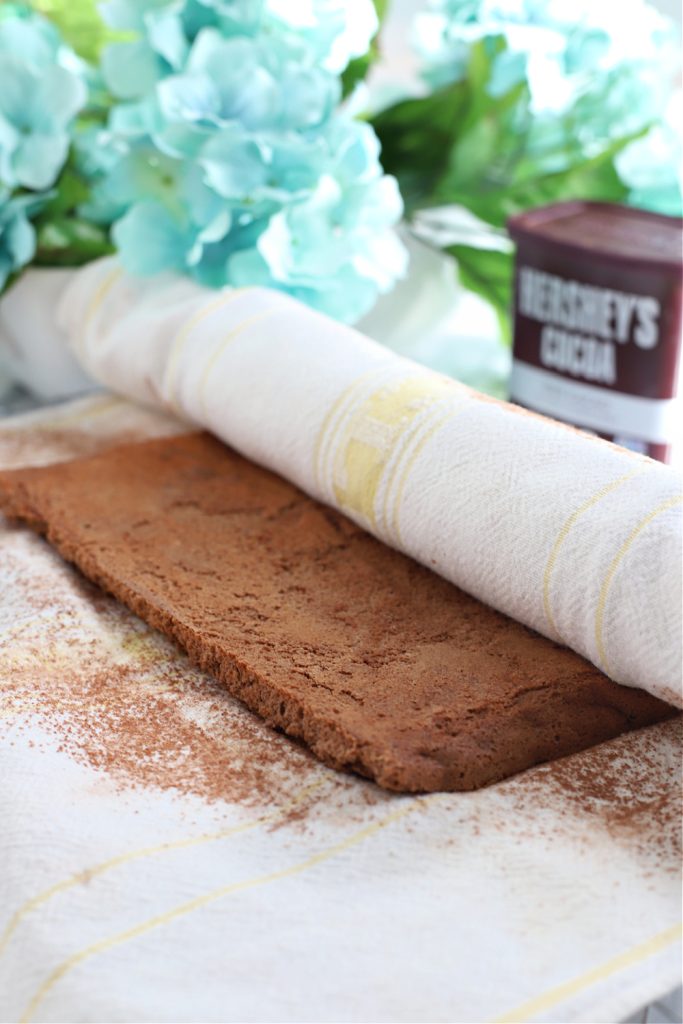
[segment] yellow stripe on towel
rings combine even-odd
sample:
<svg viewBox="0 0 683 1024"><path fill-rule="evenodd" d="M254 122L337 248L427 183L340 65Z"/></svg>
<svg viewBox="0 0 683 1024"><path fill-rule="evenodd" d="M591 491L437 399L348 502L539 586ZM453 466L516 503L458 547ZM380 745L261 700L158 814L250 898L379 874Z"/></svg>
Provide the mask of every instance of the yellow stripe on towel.
<svg viewBox="0 0 683 1024"><path fill-rule="evenodd" d="M363 841L393 823L404 817L423 803L424 799L418 798L377 822L363 828L337 843L295 865L239 882L227 884L179 905L168 911L142 922L138 925L95 943L66 959L54 969L42 983L29 1003L21 1019L21 1024L29 1022L51 989L73 969L92 957L133 940L155 929L201 909L221 898L295 876L319 865Z"/></svg>
<svg viewBox="0 0 683 1024"><path fill-rule="evenodd" d="M191 333L202 321L215 312L228 306L233 300L246 292L249 288L238 288L222 293L216 299L204 305L192 316L187 320L179 330L172 345L164 375L164 393L171 407L178 413L183 413L178 401L176 384L177 371L179 360L186 343Z"/></svg>
<svg viewBox="0 0 683 1024"><path fill-rule="evenodd" d="M224 336L208 358L200 377L198 384L198 392L200 405L205 416L207 415L205 390L212 373L217 363L228 347L233 342L251 325L280 311L276 309L268 309L257 313L249 317L238 324Z"/></svg>
<svg viewBox="0 0 683 1024"><path fill-rule="evenodd" d="M589 987L606 979L616 973L641 962L661 951L681 937L681 925L676 925L661 932L657 935L643 943L614 957L606 963L527 1001L505 1015L496 1018L491 1024L521 1024L561 1003Z"/></svg>
<svg viewBox="0 0 683 1024"><path fill-rule="evenodd" d="M640 475L649 467L644 465L621 476L609 484L602 487L568 517L561 528L553 545L545 568L543 580L543 606L547 620L553 632L558 639L562 639L553 614L550 599L550 582L561 548L571 531L582 516L606 497L632 479Z"/></svg>
<svg viewBox="0 0 683 1024"><path fill-rule="evenodd" d="M124 272L122 267L117 267L105 275L103 279L95 290L86 310L78 336L77 340L74 346L80 355L84 356L84 349L87 331L92 321L105 299L108 293L122 276Z"/></svg>
<svg viewBox="0 0 683 1024"><path fill-rule="evenodd" d="M296 807L299 803L323 784L324 780L320 780L303 788L298 794L275 811L245 823L211 833L205 833L159 844L128 851L80 871L54 884L28 900L14 913L0 938L0 955L2 955L16 929L25 917L57 895L82 885L85 880L89 882L94 878L125 864L175 850L184 849L227 838L279 820Z"/></svg>
<svg viewBox="0 0 683 1024"><path fill-rule="evenodd" d="M669 499L658 506L642 519L632 531L612 560L601 589L596 610L595 621L595 637L598 655L603 671L608 674L610 673L609 660L606 653L603 636L604 615L609 592L619 566L637 538L650 523L662 513L683 503L683 495L679 495Z"/></svg>

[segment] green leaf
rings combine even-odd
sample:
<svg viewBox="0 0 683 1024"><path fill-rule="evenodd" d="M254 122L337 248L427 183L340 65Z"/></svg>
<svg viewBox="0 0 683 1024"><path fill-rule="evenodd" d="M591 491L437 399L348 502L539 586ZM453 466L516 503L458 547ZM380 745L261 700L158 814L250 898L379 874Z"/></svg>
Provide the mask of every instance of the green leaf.
<svg viewBox="0 0 683 1024"><path fill-rule="evenodd" d="M481 197L481 205L476 197L472 208L474 213L480 205L479 217L499 226L503 226L509 217L530 208L569 199L575 200L586 199L619 202L626 200L628 190L620 178L614 164L615 155L631 140L625 139L619 141L595 157L553 174L541 174L514 182L508 187Z"/></svg>
<svg viewBox="0 0 683 1024"><path fill-rule="evenodd" d="M528 83L520 80L502 95L492 95L490 89L495 59L505 51L506 43L502 36L489 36L471 45L464 78L423 98L405 101L380 113L373 122L382 144L382 161L386 170L396 176L405 199L407 214L435 205L462 205L485 222L502 229L510 216L528 208L567 199L597 199L621 202L629 195L615 168L614 160L618 152L643 132L606 143L602 151L588 156L584 149L576 112L571 109L563 119L538 121L531 111Z"/></svg>
<svg viewBox="0 0 683 1024"><path fill-rule="evenodd" d="M408 212L430 205L436 183L446 170L450 149L470 100L469 88L466 82L457 82L438 90L423 98L405 100L375 115L371 121L380 140L382 164L386 172L392 174L397 178Z"/></svg>
<svg viewBox="0 0 683 1024"><path fill-rule="evenodd" d="M63 171L53 191L53 196L43 209L43 217L48 218L64 215L86 201L89 197L89 189L85 182L67 165Z"/></svg>
<svg viewBox="0 0 683 1024"><path fill-rule="evenodd" d="M420 208L451 203L454 195L463 196L506 181L519 154L519 122L528 114L529 92L525 82L518 83L502 96L491 96L487 90L494 59L505 47L504 38L495 36L481 41L471 46L466 74L463 79L436 90L429 96L404 101L376 115L372 122L382 144L382 162L386 171L397 176L408 213ZM461 204L470 207L467 198Z"/></svg>
<svg viewBox="0 0 683 1024"><path fill-rule="evenodd" d="M380 46L379 42L381 27L387 12L389 0L373 0L379 23L378 31L372 39L367 53L352 60L342 74L342 92L344 97L350 94L359 83L365 80L370 68L380 56Z"/></svg>
<svg viewBox="0 0 683 1024"><path fill-rule="evenodd" d="M52 266L79 266L101 256L112 253L114 249L109 240L108 231L80 218L71 217L56 217L36 224L37 230L37 249L34 261L35 265Z"/></svg>
<svg viewBox="0 0 683 1024"><path fill-rule="evenodd" d="M494 59L506 49L506 43L503 36L490 36L471 44L468 56L466 78L470 94L470 101L467 111L467 115L460 127L461 133L465 133L484 115L493 110L502 111L509 103L509 93L499 99L489 94L488 87L492 75Z"/></svg>
<svg viewBox="0 0 683 1024"><path fill-rule="evenodd" d="M494 309L498 317L503 338L509 344L511 340L511 318L513 283L513 253L498 250L477 248L462 244L453 244L445 250L457 260L460 283L467 289L475 293L487 301Z"/></svg>
<svg viewBox="0 0 683 1024"><path fill-rule="evenodd" d="M114 251L109 239L108 230L80 217L77 212L79 207L86 202L90 194L88 183L80 176L74 165L72 155L45 204L34 219L37 235L37 250L34 263L45 266L78 266L91 260Z"/></svg>

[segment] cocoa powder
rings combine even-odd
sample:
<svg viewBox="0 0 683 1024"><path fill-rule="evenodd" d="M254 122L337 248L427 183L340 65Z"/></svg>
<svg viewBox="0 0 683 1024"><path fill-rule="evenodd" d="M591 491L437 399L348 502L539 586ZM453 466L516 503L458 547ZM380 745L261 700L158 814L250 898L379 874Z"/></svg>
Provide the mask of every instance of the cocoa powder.
<svg viewBox="0 0 683 1024"><path fill-rule="evenodd" d="M17 466L47 464L93 454L120 443L132 442L141 439L142 435L137 431L129 430L108 442L97 434L74 428L51 429L35 428L31 431L21 430L4 430L1 439L2 448L12 453L11 463Z"/></svg>
<svg viewBox="0 0 683 1024"><path fill-rule="evenodd" d="M204 674L192 667L183 653L66 564L42 540L0 517L0 644L2 672L0 711L11 744L12 732L34 735L36 722L48 742L78 762L104 774L121 790L150 787L194 796L206 801L225 801L264 806L285 801L326 775L304 747L275 733ZM185 425L109 396L99 396L3 422L0 428L0 466L44 465L101 451L120 443L184 431ZM313 798L298 801L287 818L304 818Z"/></svg>
<svg viewBox="0 0 683 1024"><path fill-rule="evenodd" d="M15 467L48 464L91 455L117 445L158 436L165 436L185 432L189 427L175 418L138 406L106 393L46 408L38 413L23 414L0 421L0 467L4 469Z"/></svg>
<svg viewBox="0 0 683 1024"><path fill-rule="evenodd" d="M3 631L0 643L3 651L2 716L11 730L32 732L36 722L47 739L78 762L105 773L121 787L151 787L193 794L207 801L220 800L252 804L280 802L321 775L320 767L303 747L274 733L209 677L192 667L179 650L65 565L58 565L45 543L16 529L3 535L0 550L4 578L14 577L14 605L22 607L22 618ZM11 540L23 541L18 555L11 551Z"/></svg>
<svg viewBox="0 0 683 1024"><path fill-rule="evenodd" d="M536 806L552 808L559 831L585 837L589 841L608 833L640 860L648 863L652 870L679 873L683 848L683 715L674 719L613 740L577 754L536 768L508 783L511 805L522 820L529 819Z"/></svg>

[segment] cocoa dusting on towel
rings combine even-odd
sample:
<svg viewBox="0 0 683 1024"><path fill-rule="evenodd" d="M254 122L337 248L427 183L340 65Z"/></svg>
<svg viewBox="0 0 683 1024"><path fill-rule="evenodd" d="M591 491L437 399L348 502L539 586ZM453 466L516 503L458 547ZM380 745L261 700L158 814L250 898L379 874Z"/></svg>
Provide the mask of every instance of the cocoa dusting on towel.
<svg viewBox="0 0 683 1024"><path fill-rule="evenodd" d="M6 574L15 574L17 588L22 588L21 605L30 613L3 636L2 716L10 733L36 721L56 746L78 762L103 773L118 787L153 787L196 796L206 801L222 800L256 806L286 803L301 789L322 776L319 765L304 748L272 733L256 716L227 696L221 685L192 667L180 651L67 566L48 564L42 577L34 568L29 578L22 571L26 560L11 553L8 541L19 540L20 531L14 530L2 537L0 554ZM44 546L34 535L23 536L22 542ZM309 802L304 799L292 814L304 814Z"/></svg>
<svg viewBox="0 0 683 1024"><path fill-rule="evenodd" d="M358 771L392 791L469 790L671 715L673 710L644 692L617 686L584 660L497 613L375 539L340 514L312 500L274 474L258 468L207 435L193 434L118 448L95 457L40 469L0 474L0 487L7 510L44 532L62 554L154 626L178 641L196 662L271 724L304 741L330 766ZM171 736L166 709L152 694L150 710L163 737ZM94 703L106 680L106 658L96 691L85 694ZM186 745L197 723L185 723L180 733ZM146 752L154 772L153 745Z"/></svg>
<svg viewBox="0 0 683 1024"><path fill-rule="evenodd" d="M531 807L551 807L561 828L577 836L591 837L605 830L622 840L621 845L650 866L651 870L679 872L683 849L683 717L679 715L670 721L619 739L537 768L509 784L519 816L525 820Z"/></svg>
<svg viewBox="0 0 683 1024"><path fill-rule="evenodd" d="M6 739L24 731L33 735L38 721L48 741L78 763L93 769L121 792L151 787L211 801L238 803L259 813L288 805L303 789L306 795L270 828L293 825L305 830L312 815L342 815L346 824L367 805L384 801L381 792L357 779L324 772L305 749L274 733L255 716L227 696L220 684L192 668L184 654L60 560L46 544L24 529L7 527L0 531L0 556L4 578L15 580L14 600L23 613L3 641L2 714ZM588 845L608 829L623 850L634 851L649 871L679 872L681 853L681 747L683 719L679 718L535 769L502 784L505 795L501 809L477 826L477 803L452 804L456 817L472 812L474 838L482 828L504 831L509 840L525 844L546 829L546 810L553 827L547 842L577 839ZM307 790L322 778L323 788ZM458 831L447 843L459 844ZM408 831L419 831L419 825L407 825ZM337 811L331 790L338 794Z"/></svg>
<svg viewBox="0 0 683 1024"><path fill-rule="evenodd" d="M102 395L48 408L40 414L39 422L32 422L37 414L33 413L0 421L0 467L7 468L44 465L95 454L116 446L160 436L168 436L188 431L187 425L167 415L134 405L111 395Z"/></svg>
<svg viewBox="0 0 683 1024"><path fill-rule="evenodd" d="M29 431L22 429L3 429L0 439L4 453L11 453L11 458L4 458L3 462L18 465L31 465L48 464L59 461L91 455L121 443L131 443L141 439L141 435L134 431L128 431L108 441L94 433L75 428L35 428Z"/></svg>

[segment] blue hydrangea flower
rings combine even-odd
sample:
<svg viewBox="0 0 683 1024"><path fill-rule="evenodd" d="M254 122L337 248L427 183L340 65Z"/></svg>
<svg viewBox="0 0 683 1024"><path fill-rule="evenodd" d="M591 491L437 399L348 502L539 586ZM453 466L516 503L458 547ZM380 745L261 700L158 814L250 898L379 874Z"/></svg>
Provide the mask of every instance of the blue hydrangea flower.
<svg viewBox="0 0 683 1024"><path fill-rule="evenodd" d="M643 136L635 140L616 156L616 165L621 179L630 188L629 200L631 204L674 216L680 216L683 211L681 174L680 169L683 165L683 140L681 136L680 126L683 121L683 93L679 90L672 96L661 122L655 125Z"/></svg>
<svg viewBox="0 0 683 1024"><path fill-rule="evenodd" d="M101 14L112 28L134 32L139 36L135 41L113 44L104 52L103 67L108 83L115 95L129 99L145 95L154 82L183 68L192 45L203 28L215 28L225 40L233 36L266 40L298 46L305 53L308 64L336 74L341 73L352 59L365 53L379 26L373 0L226 0L108 0L100 6Z"/></svg>
<svg viewBox="0 0 683 1024"><path fill-rule="evenodd" d="M140 275L174 268L210 286L258 283L280 288L341 319L354 322L405 270L406 254L392 230L403 210L395 181L383 175L375 132L340 109L341 87L338 71L366 44L376 25L375 15L362 21L366 1L348 0L186 0L111 0L104 10L113 25L138 31L138 39L126 45L129 63L106 132L94 145L118 154L112 166L103 169L88 210L100 220L114 219L113 237L126 268Z"/></svg>
<svg viewBox="0 0 683 1024"><path fill-rule="evenodd" d="M229 264L230 279L237 285L256 283L281 289L338 319L353 322L370 308L379 292L386 292L406 270L406 253L391 228L402 213L402 202L394 179L384 176L346 188L331 175L322 175L312 194L300 202L286 206L272 216L253 247L236 252Z"/></svg>
<svg viewBox="0 0 683 1024"><path fill-rule="evenodd" d="M613 0L429 0L416 19L416 44L425 62L425 75L435 86L456 80L464 74L469 48L473 42L498 36L507 44L496 60L490 88L500 95L519 81L528 80L534 113L549 111L560 114L586 93L605 98L608 76L626 71L631 78L645 75L640 102L635 104L645 123L657 108L667 84L661 72L662 64L675 65L677 45L672 27L647 0L621 0L617 13ZM659 90L653 94L652 87L658 82Z"/></svg>
<svg viewBox="0 0 683 1024"><path fill-rule="evenodd" d="M526 150L547 173L564 169L563 156L577 149L589 158L611 141L640 132L660 121L680 64L680 50L673 26L646 0L565 0L428 0L416 19L416 45L422 56L426 81L437 87L464 78L473 42L501 40L505 43L494 58L485 88L492 97L507 95L514 86L525 81L529 91L528 112L522 118ZM632 150L631 164L638 160L642 177L646 146L641 145ZM642 201L646 191L636 188L631 201ZM658 152L662 155L661 131L654 134ZM665 176L669 180L673 172L670 164ZM654 155L654 143L646 150ZM623 167L631 166L624 157Z"/></svg>
<svg viewBox="0 0 683 1024"><path fill-rule="evenodd" d="M28 217L37 201L35 197L11 197L8 191L0 186L0 291L1 293L9 277L31 261L35 252L36 242L35 230Z"/></svg>
<svg viewBox="0 0 683 1024"><path fill-rule="evenodd" d="M190 272L200 263L206 246L222 241L232 227L232 215L228 205L205 184L200 167L191 161L176 160L158 151L150 140L138 140L111 166L102 186L96 187L90 205L94 220L114 220L113 239L122 254L127 267L133 273L144 275L167 270Z"/></svg>
<svg viewBox="0 0 683 1024"><path fill-rule="evenodd" d="M66 159L70 141L69 130L74 117L86 102L87 90L76 58L61 42L58 34L48 21L37 15L28 13L22 16L0 18L0 183L12 188L17 186L37 190L45 189L54 183Z"/></svg>

